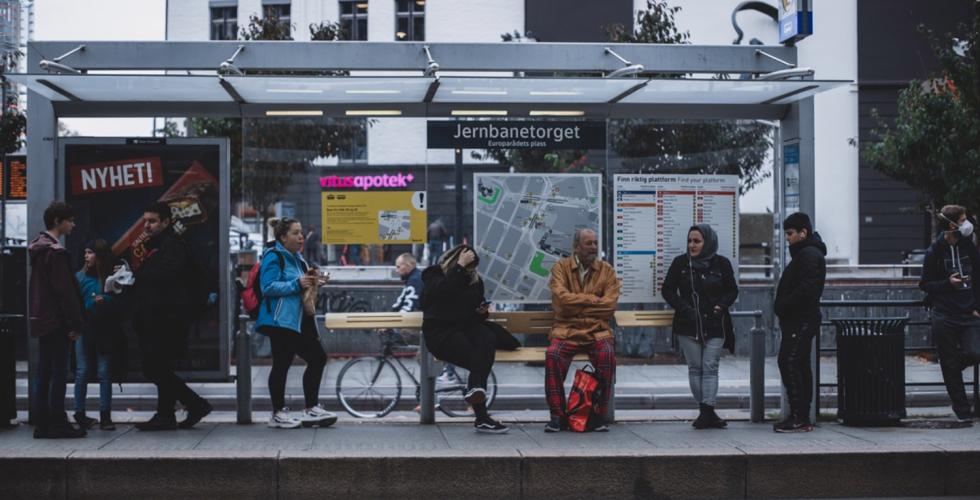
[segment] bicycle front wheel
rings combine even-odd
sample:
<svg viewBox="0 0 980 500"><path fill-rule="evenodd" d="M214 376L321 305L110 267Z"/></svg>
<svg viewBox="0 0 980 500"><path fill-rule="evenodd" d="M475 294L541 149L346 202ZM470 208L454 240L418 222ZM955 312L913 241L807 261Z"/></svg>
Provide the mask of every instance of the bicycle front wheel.
<svg viewBox="0 0 980 500"><path fill-rule="evenodd" d="M467 380L470 372L460 367L455 367L455 380L450 379L449 383L441 384L437 381L435 391L435 398L439 409L448 416L455 417L470 417L474 416L472 408L464 399L467 389ZM490 409L495 399L497 388L497 380L495 374L491 369L487 382L486 407Z"/></svg>
<svg viewBox="0 0 980 500"><path fill-rule="evenodd" d="M338 375L336 385L336 391L339 402L349 414L360 418L380 418L390 413L395 407L400 397L402 389L400 375L390 361L382 357L362 357L352 359L345 364Z"/></svg>

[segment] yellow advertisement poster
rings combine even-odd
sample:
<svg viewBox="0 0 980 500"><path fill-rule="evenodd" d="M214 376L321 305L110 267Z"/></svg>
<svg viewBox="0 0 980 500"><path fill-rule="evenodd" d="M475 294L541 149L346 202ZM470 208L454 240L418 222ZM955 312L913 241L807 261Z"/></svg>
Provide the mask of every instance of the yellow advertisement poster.
<svg viewBox="0 0 980 500"><path fill-rule="evenodd" d="M322 224L323 244L413 244L426 242L427 216L426 208L427 196L425 191L403 191L345 192L330 191L322 193Z"/></svg>

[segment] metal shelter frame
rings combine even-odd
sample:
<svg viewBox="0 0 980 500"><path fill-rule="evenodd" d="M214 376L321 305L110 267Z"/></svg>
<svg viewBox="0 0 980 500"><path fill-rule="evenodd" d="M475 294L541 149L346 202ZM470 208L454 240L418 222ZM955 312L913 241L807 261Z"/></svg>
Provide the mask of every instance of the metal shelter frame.
<svg viewBox="0 0 980 500"><path fill-rule="evenodd" d="M721 46L637 44L558 43L283 42L277 41L140 42L37 41L27 43L27 74L7 75L7 79L28 86L27 155L32 174L28 176L28 233L43 231L42 211L56 197L62 180L54 176L59 154L58 119L68 117L141 117L164 116L262 117L272 112L314 110L321 116L345 116L354 104L362 112L393 110L406 117L449 117L461 103L440 99L439 91L453 78L484 77L507 85L546 80L553 86L568 82L602 86L611 81L625 89L602 100L526 99L473 99L464 104L470 110L506 108L509 118L533 116L532 111L579 110L578 118L637 118L756 119L778 122L774 147L777 216L782 213L782 145L799 143L799 208L814 215L814 93L847 83L812 81L812 72L797 67L797 48L785 46ZM258 102L246 96L244 87L260 79L351 82L370 77L387 78L399 85L426 85L418 101L376 99L340 101L297 100L287 94ZM75 90L76 86L97 90L115 84L121 91L93 99ZM758 100L728 98L769 84ZM660 87L678 90L668 99L656 99ZM685 89L698 90L697 98L686 99ZM715 79L717 74L734 75L733 80ZM787 76L801 78L790 82L778 78ZM208 92L195 92L192 82ZM715 87L735 91L715 93Z"/></svg>

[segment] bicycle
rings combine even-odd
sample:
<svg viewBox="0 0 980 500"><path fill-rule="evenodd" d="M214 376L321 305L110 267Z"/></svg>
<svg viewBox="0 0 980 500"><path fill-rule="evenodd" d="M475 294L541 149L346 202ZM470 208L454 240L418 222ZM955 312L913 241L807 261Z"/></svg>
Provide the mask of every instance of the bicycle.
<svg viewBox="0 0 980 500"><path fill-rule="evenodd" d="M400 399L402 392L402 380L396 365L404 372L415 386L415 399L420 402L420 383L396 353L405 353L418 352L418 346L402 345L394 338L398 334L391 330L381 331L381 349L378 355L353 358L344 365L338 375L336 385L336 394L341 405L350 415L361 418L381 418L393 411ZM472 410L464 400L468 371L457 366L455 380L448 383L437 383L435 389L435 407L450 417L474 416ZM486 407L490 408L496 396L497 382L495 374L491 371L487 383Z"/></svg>

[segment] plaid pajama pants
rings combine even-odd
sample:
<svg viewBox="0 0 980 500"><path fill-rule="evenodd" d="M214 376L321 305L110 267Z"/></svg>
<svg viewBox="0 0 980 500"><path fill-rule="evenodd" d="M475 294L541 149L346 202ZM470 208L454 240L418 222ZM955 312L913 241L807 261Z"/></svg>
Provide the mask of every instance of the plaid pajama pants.
<svg viewBox="0 0 980 500"><path fill-rule="evenodd" d="M552 341L546 352L545 380L546 398L552 417L564 417L566 395L564 389L564 382L573 357L580 352L588 352L591 363L605 383L603 401L597 401L596 408L598 414L605 415L608 401L616 366L614 345L611 339L603 339L591 344L580 345L557 339Z"/></svg>

